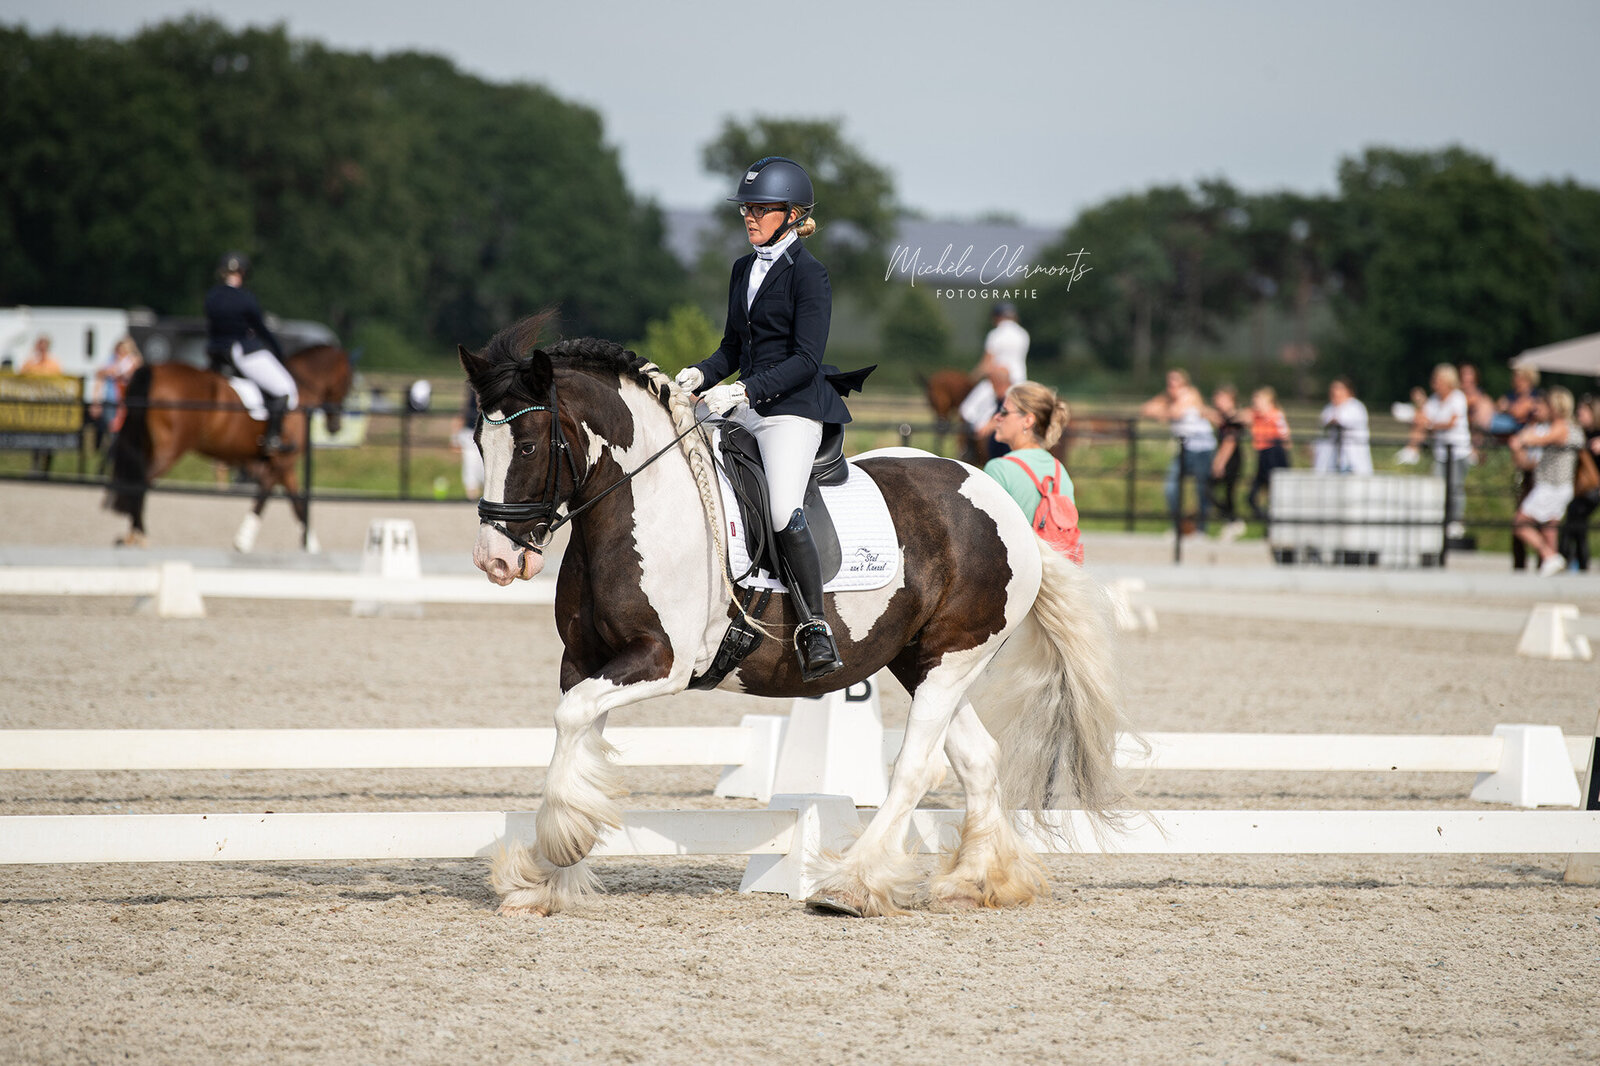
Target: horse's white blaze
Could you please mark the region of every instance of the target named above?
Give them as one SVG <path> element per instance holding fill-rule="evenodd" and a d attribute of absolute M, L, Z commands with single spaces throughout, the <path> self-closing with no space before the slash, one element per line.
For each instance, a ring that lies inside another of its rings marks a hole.
<path fill-rule="evenodd" d="M 489 419 L 502 419 L 505 413 L 498 409 L 486 413 L 480 436 L 480 449 L 483 458 L 485 480 L 483 498 L 495 502 L 505 502 L 505 488 L 514 445 L 512 431 L 509 425 L 490 423 Z"/>
<path fill-rule="evenodd" d="M 473 553 L 473 562 L 498 584 L 505 585 L 519 577 L 530 578 L 542 569 L 544 557 L 519 548 L 505 536 L 486 523 L 479 523 Z M 506 484 L 514 446 L 511 426 L 491 424 L 486 418 L 501 419 L 505 414 L 498 409 L 487 414 L 480 436 L 480 447 L 484 463 L 484 483 L 483 498 L 492 502 L 505 502 Z"/>

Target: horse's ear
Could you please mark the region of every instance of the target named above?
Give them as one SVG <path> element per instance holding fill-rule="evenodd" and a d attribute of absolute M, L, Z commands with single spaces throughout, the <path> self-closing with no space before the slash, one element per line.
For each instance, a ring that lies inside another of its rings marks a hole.
<path fill-rule="evenodd" d="M 534 397 L 543 397 L 549 390 L 553 382 L 553 368 L 550 358 L 544 350 L 535 348 L 529 355 L 527 364 L 523 371 L 523 381 L 530 395 Z"/>
<path fill-rule="evenodd" d="M 479 380 L 488 370 L 488 361 L 481 356 L 471 352 L 462 345 L 458 344 L 458 359 L 469 380 L 474 381 Z"/>

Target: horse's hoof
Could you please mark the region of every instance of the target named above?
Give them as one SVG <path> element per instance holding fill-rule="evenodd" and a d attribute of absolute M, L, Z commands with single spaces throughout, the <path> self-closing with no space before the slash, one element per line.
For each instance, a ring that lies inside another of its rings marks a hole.
<path fill-rule="evenodd" d="M 833 891 L 829 892 L 821 892 L 807 899 L 806 904 L 807 909 L 814 913 L 835 914 L 858 918 L 862 918 L 865 910 L 859 901 L 842 892 Z"/>
<path fill-rule="evenodd" d="M 927 909 L 934 913 L 962 913 L 982 909 L 982 902 L 974 896 L 966 893 L 935 894 L 930 897 L 927 904 Z"/>
<path fill-rule="evenodd" d="M 513 906 L 502 903 L 498 910 L 498 914 L 505 917 L 517 917 L 528 916 L 540 918 L 548 917 L 550 913 L 549 908 L 538 906 Z"/>

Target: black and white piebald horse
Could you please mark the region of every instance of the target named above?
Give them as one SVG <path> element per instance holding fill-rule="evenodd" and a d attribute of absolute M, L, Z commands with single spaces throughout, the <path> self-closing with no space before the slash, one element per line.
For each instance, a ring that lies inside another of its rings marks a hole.
<path fill-rule="evenodd" d="M 1120 714 L 1105 596 L 1091 578 L 1042 544 L 1013 500 L 980 470 L 924 453 L 897 449 L 855 460 L 886 497 L 901 550 L 898 571 L 879 589 L 825 595 L 826 607 L 846 667 L 818 681 L 804 684 L 787 639 L 797 620 L 786 596 L 776 594 L 755 619 L 783 639 L 766 640 L 719 686 L 769 697 L 814 696 L 857 683 L 886 666 L 913 696 L 904 744 L 895 762 L 887 798 L 855 843 L 827 869 L 811 905 L 855 915 L 889 915 L 911 906 L 1000 906 L 1026 903 L 1045 887 L 1042 868 L 1020 839 L 1011 812 L 1076 804 L 1102 821 L 1125 795 L 1112 756 Z M 654 366 L 611 342 L 583 338 L 535 348 L 539 322 L 531 318 L 504 330 L 480 353 L 459 351 L 483 414 L 476 432 L 487 474 L 473 561 L 501 586 L 539 574 L 551 529 L 570 520 L 574 528 L 559 571 L 554 615 L 564 647 L 554 749 L 532 848 L 513 844 L 494 863 L 492 881 L 505 911 L 550 914 L 598 887 L 585 859 L 606 827 L 621 823 L 610 747 L 601 734 L 611 709 L 684 690 L 710 663 L 737 612 L 717 535 L 725 528 L 708 444 L 696 424 L 697 401 Z M 941 744 L 966 793 L 967 808 L 960 845 L 930 884 L 921 885 L 905 845 L 910 816 L 933 780 L 935 753 Z M 984 682 L 994 707 L 975 708 L 967 693 L 1004 645 L 1006 651 Z"/>

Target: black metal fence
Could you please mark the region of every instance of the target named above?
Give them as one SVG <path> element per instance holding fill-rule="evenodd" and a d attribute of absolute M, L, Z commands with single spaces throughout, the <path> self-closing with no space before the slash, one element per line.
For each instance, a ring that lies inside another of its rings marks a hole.
<path fill-rule="evenodd" d="M 1098 415 L 1077 420 L 1064 440 L 1065 467 L 1073 482 L 1080 517 L 1086 527 L 1171 532 L 1174 561 L 1182 561 L 1186 533 L 1199 523 L 1198 491 L 1211 491 L 1212 484 L 1198 485 L 1193 471 L 1173 459 L 1183 445 L 1164 428 L 1128 415 Z M 343 411 L 344 420 L 361 426 L 361 438 L 310 449 L 300 459 L 305 501 L 461 502 L 464 498 L 459 472 L 459 454 L 450 449 L 453 415 L 398 406 Z M 1507 539 L 1524 475 L 1512 468 L 1506 447 L 1488 437 L 1477 448 L 1471 468 L 1449 461 L 1439 464 L 1445 480 L 1445 498 L 1461 505 L 1425 522 L 1440 529 L 1442 545 L 1432 564 L 1443 565 L 1451 549 L 1471 546 L 1476 535 Z M 0 478 L 104 486 L 109 484 L 108 437 L 98 433 L 86 410 L 78 433 L 47 441 L 6 435 L 0 424 Z M 846 450 L 852 454 L 887 445 L 903 445 L 952 456 L 959 444 L 948 427 L 931 422 L 857 420 L 850 425 Z M 196 460 L 156 486 L 158 491 L 246 495 L 255 492 L 252 484 L 207 482 L 205 460 Z M 1399 435 L 1374 437 L 1369 443 L 1380 474 L 1432 474 L 1433 462 L 1398 468 L 1388 457 L 1407 442 Z M 1332 512 L 1315 520 L 1321 525 L 1418 526 L 1420 520 L 1373 517 L 1353 518 Z M 1302 431 L 1290 451 L 1290 470 L 1311 467 L 1311 445 L 1324 435 Z M 1266 531 L 1271 508 L 1238 517 L 1255 531 Z M 1246 446 L 1240 481 L 1254 476 Z M 1351 564 L 1362 560 L 1336 558 L 1292 561 Z"/>

